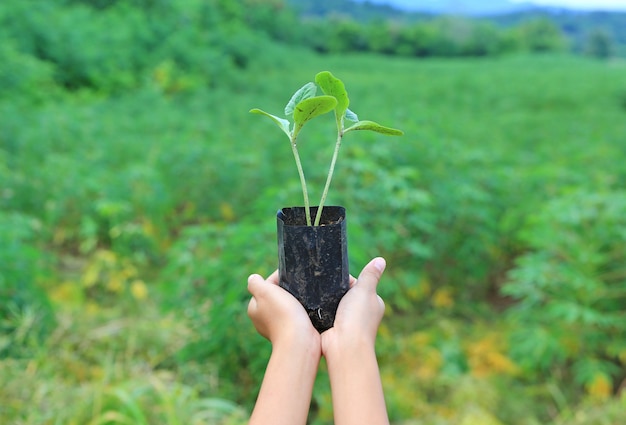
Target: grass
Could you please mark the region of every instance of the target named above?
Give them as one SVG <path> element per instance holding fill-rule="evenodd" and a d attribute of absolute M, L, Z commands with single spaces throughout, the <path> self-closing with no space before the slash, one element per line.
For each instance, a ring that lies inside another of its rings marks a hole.
<path fill-rule="evenodd" d="M 5 423 L 44 424 L 203 424 L 207 423 L 226 424 L 245 423 L 246 412 L 231 402 L 207 394 L 216 392 L 215 371 L 205 365 L 188 364 L 179 370 L 163 366 L 184 344 L 190 334 L 182 322 L 171 315 L 164 315 L 152 306 L 143 304 L 142 314 L 120 315 L 115 310 L 96 308 L 57 312 L 59 324 L 43 345 L 32 343 L 27 357 L 3 359 L 0 363 L 0 397 L 3 401 L 0 415 Z M 182 382 L 195 374 L 203 376 L 193 385 Z M 14 317 L 15 321 L 29 321 L 28 317 Z"/>

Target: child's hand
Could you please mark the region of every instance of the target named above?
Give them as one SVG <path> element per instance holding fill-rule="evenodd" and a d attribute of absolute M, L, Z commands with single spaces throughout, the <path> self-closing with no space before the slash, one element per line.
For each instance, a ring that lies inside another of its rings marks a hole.
<path fill-rule="evenodd" d="M 335 425 L 389 425 L 380 374 L 375 353 L 375 342 L 377 331 L 385 309 L 383 301 L 376 293 L 377 285 L 386 265 L 383 258 L 374 258 L 363 270 L 356 280 L 352 279 L 351 288 L 342 299 L 338 308 L 333 328 L 324 332 L 321 338 L 322 352 L 326 359 L 332 391 Z"/>
<path fill-rule="evenodd" d="M 321 346 L 319 333 L 314 328 L 303 306 L 287 291 L 279 286 L 277 270 L 266 280 L 256 273 L 248 277 L 248 289 L 252 296 L 248 306 L 248 314 L 258 332 L 275 345 L 285 343 L 289 345 L 294 344 L 306 344 L 319 351 Z"/>
<path fill-rule="evenodd" d="M 315 379 L 321 355 L 321 345 L 319 333 L 313 326 L 304 308 L 290 293 L 279 286 L 277 271 L 266 280 L 255 273 L 248 278 L 248 288 L 252 296 L 248 306 L 248 313 L 258 332 L 272 342 L 272 352 L 254 410 L 249 421 L 250 425 L 302 425 L 306 424 Z"/>
<path fill-rule="evenodd" d="M 366 265 L 357 279 L 351 278 L 351 288 L 342 299 L 338 307 L 333 327 L 322 334 L 322 352 L 326 357 L 332 349 L 339 349 L 362 347 L 374 348 L 377 331 L 383 316 L 385 308 L 383 300 L 377 295 L 376 290 L 379 280 L 386 266 L 385 260 L 379 257 L 374 259 Z"/>

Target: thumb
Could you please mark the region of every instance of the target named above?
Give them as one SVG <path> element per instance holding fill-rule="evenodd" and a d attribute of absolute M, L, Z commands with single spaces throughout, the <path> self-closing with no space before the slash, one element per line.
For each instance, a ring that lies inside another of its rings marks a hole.
<path fill-rule="evenodd" d="M 255 296 L 259 295 L 264 281 L 263 277 L 257 274 L 253 274 L 248 277 L 248 285 L 247 287 L 249 292 L 254 296 Z"/>
<path fill-rule="evenodd" d="M 356 283 L 358 286 L 362 286 L 375 292 L 379 281 L 385 269 L 386 265 L 385 259 L 381 257 L 377 257 L 372 260 L 364 267 L 359 276 Z"/>

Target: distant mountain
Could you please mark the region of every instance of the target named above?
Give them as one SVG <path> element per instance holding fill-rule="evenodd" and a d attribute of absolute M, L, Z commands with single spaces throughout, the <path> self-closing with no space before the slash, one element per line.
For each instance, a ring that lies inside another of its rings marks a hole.
<path fill-rule="evenodd" d="M 296 10 L 300 16 L 320 16 L 339 15 L 350 16 L 359 21 L 367 21 L 384 19 L 405 20 L 417 20 L 438 15 L 494 16 L 527 11 L 538 10 L 538 7 L 529 2 L 514 2 L 507 0 L 285 0 Z"/>
<path fill-rule="evenodd" d="M 565 6 L 547 6 L 535 3 L 534 0 L 520 0 L 516 1 L 510 0 L 352 0 L 356 4 L 383 5 L 402 10 L 406 12 L 417 12 L 441 15 L 446 14 L 473 16 L 489 16 L 537 10 L 557 12 L 604 12 L 613 13 L 626 12 L 626 1 L 619 5 L 615 4 L 613 6 L 599 5 L 591 0 L 587 4 L 569 8 Z"/>
<path fill-rule="evenodd" d="M 411 10 L 404 8 L 400 5 L 395 5 L 387 4 L 386 0 L 285 0 L 300 16 L 307 17 L 349 16 L 358 21 L 363 22 L 379 20 L 391 20 L 401 21 L 408 20 L 413 21 L 422 18 L 432 16 L 432 13 L 420 12 Z"/>
<path fill-rule="evenodd" d="M 534 9 L 538 8 L 530 2 L 514 2 L 507 0 L 400 0 L 354 0 L 359 3 L 382 4 L 386 4 L 390 6 L 408 11 L 429 13 L 432 14 L 450 14 L 476 16 L 480 16 L 506 14 Z"/>

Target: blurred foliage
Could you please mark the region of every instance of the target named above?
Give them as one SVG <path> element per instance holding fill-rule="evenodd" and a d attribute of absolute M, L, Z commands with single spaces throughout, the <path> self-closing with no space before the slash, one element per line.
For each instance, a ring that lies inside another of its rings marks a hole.
<path fill-rule="evenodd" d="M 344 15 L 332 15 L 318 18 L 310 18 L 303 23 L 303 38 L 299 43 L 323 53 L 368 52 L 399 56 L 418 57 L 442 56 L 447 57 L 469 56 L 471 57 L 490 56 L 522 51 L 541 52 L 565 51 L 568 47 L 564 33 L 550 19 L 534 19 L 522 22 L 511 28 L 498 27 L 494 23 L 455 16 L 445 16 L 412 23 L 399 23 L 395 21 L 374 21 L 363 24 Z"/>
<path fill-rule="evenodd" d="M 554 199 L 528 218 L 527 224 L 522 231 L 522 237 L 528 244 L 529 251 L 516 259 L 516 266 L 510 272 L 510 279 L 503 292 L 520 300 L 509 313 L 520 326 L 511 336 L 516 342 L 513 354 L 528 373 L 545 373 L 556 365 L 571 367 L 575 381 L 585 385 L 592 395 L 609 396 L 615 386 L 621 383 L 626 362 L 626 323 L 624 319 L 626 265 L 623 260 L 626 256 L 626 194 L 622 191 L 593 192 L 575 191 Z"/>
<path fill-rule="evenodd" d="M 232 83 L 233 79 L 223 79 L 222 76 L 248 67 L 255 51 L 262 48 L 273 49 L 266 39 L 253 31 L 255 25 L 267 24 L 267 12 L 257 15 L 257 11 L 267 9 L 267 2 L 258 7 L 218 0 L 205 1 L 187 0 L 155 1 L 129 0 L 95 1 L 84 0 L 54 0 L 39 3 L 11 1 L 4 2 L 0 8 L 0 37 L 3 47 L 3 53 L 14 66 L 0 73 L 9 84 L 3 85 L 2 91 L 28 84 L 32 90 L 53 80 L 57 85 L 70 90 L 88 88 L 109 93 L 143 86 L 151 77 L 168 92 L 177 92 L 204 86 L 214 87 Z M 16 75 L 15 66 L 34 68 L 39 61 L 48 66 L 32 70 L 24 75 Z"/>
<path fill-rule="evenodd" d="M 338 15 L 329 20 L 303 19 L 282 0 L 58 0 L 43 2 L 3 1 L 0 13 L 0 422 L 29 424 L 210 423 L 222 425 L 246 423 L 270 349 L 246 318 L 246 277 L 253 272 L 269 275 L 276 267 L 275 212 L 300 200 L 298 178 L 287 146 L 246 114 L 262 97 L 274 111 L 290 93 L 318 71 L 329 68 L 347 84 L 355 110 L 406 130 L 404 138 L 389 140 L 374 134 L 344 141 L 328 203 L 347 206 L 350 264 L 353 275 L 374 255 L 385 255 L 390 266 L 379 289 L 388 307 L 378 346 L 390 415 L 394 424 L 611 424 L 625 422 L 626 334 L 623 307 L 626 302 L 626 206 L 624 158 L 626 126 L 626 74 L 622 60 L 600 61 L 554 53 L 568 49 L 567 41 L 552 22 L 533 19 L 502 29 L 487 23 L 447 17 L 411 23 L 373 20 L 363 23 Z M 335 142 L 323 123 L 306 128 L 308 142 L 300 147 L 314 198 L 321 191 L 326 170 L 311 164 L 327 164 Z M 310 422 L 321 425 L 333 421 L 328 377 L 321 365 Z M 607 40 L 599 33 L 589 40 L 589 56 L 606 57 Z M 429 56 L 475 56 L 481 59 L 437 59 Z"/>
<path fill-rule="evenodd" d="M 411 46 L 425 48 L 420 54 L 436 55 L 450 54 L 450 51 L 440 51 L 434 40 L 449 37 L 457 46 L 455 55 L 481 55 L 509 51 L 531 46 L 541 47 L 537 40 L 549 41 L 548 45 L 576 53 L 586 53 L 590 43 L 600 33 L 604 43 L 608 41 L 612 55 L 624 57 L 626 52 L 626 13 L 617 11 L 583 11 L 562 8 L 557 10 L 549 7 L 533 7 L 517 12 L 475 16 L 465 16 L 456 13 L 454 17 L 397 9 L 388 4 L 346 0 L 286 0 L 297 12 L 299 16 L 309 22 L 315 21 L 318 28 L 323 27 L 333 34 L 333 30 L 324 26 L 323 21 L 343 22 L 352 29 L 351 34 L 361 34 L 361 47 L 378 53 L 377 46 L 384 45 L 390 48 L 384 53 L 410 54 Z M 388 42 L 397 34 L 403 34 L 395 40 L 403 45 L 396 48 Z M 358 24 L 371 24 L 365 33 L 358 31 Z M 449 28 L 451 32 L 448 36 L 437 29 Z M 403 37 L 420 34 L 419 39 Z M 448 4 L 449 9 L 456 4 Z"/>
<path fill-rule="evenodd" d="M 35 218 L 16 213 L 7 213 L 0 211 L 0 290 L 0 357 L 28 355 L 28 350 L 40 343 L 53 326 L 53 313 L 43 286 L 45 276 L 50 270 L 50 260 L 46 254 L 34 244 L 35 235 L 41 224 Z"/>
<path fill-rule="evenodd" d="M 162 276 L 166 286 L 165 293 L 169 304 L 196 306 L 185 313 L 193 327 L 195 336 L 179 354 L 179 360 L 184 363 L 190 361 L 203 362 L 210 359 L 218 367 L 222 393 L 241 402 L 250 400 L 258 389 L 269 353 L 269 348 L 251 325 L 246 313 L 249 296 L 247 292 L 247 275 L 262 266 L 268 271 L 276 265 L 270 264 L 275 254 L 265 242 L 273 238 L 272 228 L 248 221 L 235 224 L 215 225 L 210 224 L 188 227 L 169 251 L 169 262 Z"/>
<path fill-rule="evenodd" d="M 81 320 L 76 320 L 69 311 L 59 312 L 59 325 L 47 340 L 45 350 L 35 350 L 29 358 L 9 358 L 0 362 L 0 416 L 5 423 L 127 424 L 142 424 L 164 423 L 171 424 L 198 424 L 239 425 L 247 422 L 246 411 L 233 403 L 209 394 L 216 392 L 211 377 L 215 372 L 208 368 L 200 368 L 190 362 L 176 371 L 159 367 L 181 347 L 189 333 L 180 320 L 144 305 L 141 315 L 126 318 L 102 309 L 81 310 Z M 202 373 L 205 378 L 200 386 L 183 383 L 184 377 Z"/>

